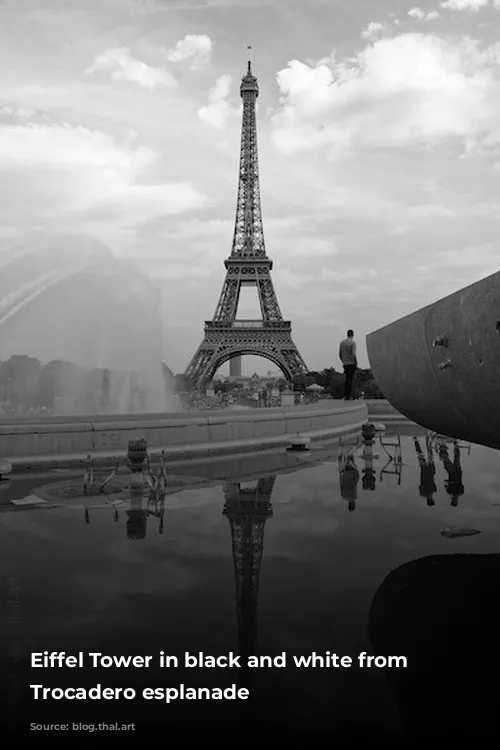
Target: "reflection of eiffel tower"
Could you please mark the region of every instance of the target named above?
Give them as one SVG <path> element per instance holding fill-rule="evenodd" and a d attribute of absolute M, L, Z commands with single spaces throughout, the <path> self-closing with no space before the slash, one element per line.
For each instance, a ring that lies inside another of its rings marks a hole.
<path fill-rule="evenodd" d="M 265 523 L 273 514 L 271 499 L 276 477 L 270 476 L 258 480 L 253 488 L 241 488 L 240 483 L 224 485 L 225 504 L 223 512 L 229 520 L 232 537 L 232 550 L 236 583 L 237 615 L 239 646 L 242 668 L 247 662 L 249 657 L 255 654 L 257 637 L 257 609 L 260 571 L 263 553 Z M 242 677 L 247 671 L 242 669 Z"/>

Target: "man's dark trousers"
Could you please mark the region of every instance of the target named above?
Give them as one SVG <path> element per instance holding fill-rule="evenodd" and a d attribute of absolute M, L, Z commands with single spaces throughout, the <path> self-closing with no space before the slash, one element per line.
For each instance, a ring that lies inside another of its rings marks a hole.
<path fill-rule="evenodd" d="M 357 368 L 356 365 L 344 365 L 345 378 L 344 399 L 349 399 L 351 396 L 352 387 L 355 373 Z"/>

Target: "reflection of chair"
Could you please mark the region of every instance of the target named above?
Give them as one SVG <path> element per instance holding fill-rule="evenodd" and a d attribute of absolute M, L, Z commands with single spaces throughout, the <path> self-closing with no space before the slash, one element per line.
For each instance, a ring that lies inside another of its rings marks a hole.
<path fill-rule="evenodd" d="M 380 472 L 380 481 L 383 481 L 383 474 L 389 474 L 396 475 L 398 479 L 398 485 L 401 485 L 402 471 L 402 457 L 401 438 L 397 433 L 396 435 L 381 435 L 379 439 L 381 446 L 387 455 L 389 460 L 387 462 Z"/>
<path fill-rule="evenodd" d="M 471 449 L 471 444 L 470 442 L 462 441 L 458 440 L 457 443 L 459 449 L 467 451 L 467 455 L 470 455 Z"/>
<path fill-rule="evenodd" d="M 344 470 L 347 463 L 349 463 L 353 458 L 355 453 L 363 444 L 363 440 L 358 438 L 353 440 L 352 438 L 343 438 L 341 437 L 339 441 L 338 463 L 339 471 L 339 478 Z"/>
<path fill-rule="evenodd" d="M 84 495 L 107 494 L 115 492 L 113 481 L 120 471 L 121 465 L 123 462 L 119 459 L 116 460 L 113 470 L 108 474 L 108 469 L 104 469 L 104 474 L 98 481 L 97 474 L 102 473 L 102 469 L 96 466 L 94 459 L 90 453 L 86 458 L 83 482 Z M 152 494 L 159 498 L 165 494 L 168 480 L 166 464 L 166 458 L 165 451 L 162 450 L 159 466 L 155 473 L 152 472 L 151 461 L 147 453 L 140 466 L 143 476 L 143 480 L 150 488 Z M 127 472 L 131 474 L 131 466 L 129 461 L 127 467 Z"/>
<path fill-rule="evenodd" d="M 99 510 L 107 510 L 111 507 L 114 511 L 114 521 L 118 522 L 119 519 L 118 506 L 122 504 L 124 500 L 111 500 L 106 497 L 103 498 L 104 504 L 102 505 L 92 507 L 92 511 Z M 86 524 L 90 524 L 91 521 L 89 505 L 85 505 L 84 510 L 84 516 Z"/>
<path fill-rule="evenodd" d="M 147 520 L 150 515 L 159 519 L 158 530 L 158 534 L 163 534 L 164 528 L 164 512 L 165 494 L 159 496 L 148 488 L 150 493 L 145 504 L 141 493 L 134 497 L 131 491 L 130 505 L 126 512 L 127 518 L 127 537 L 130 539 L 142 539 L 146 537 L 147 531 Z M 118 523 L 119 519 L 118 507 L 125 502 L 125 498 L 115 499 L 111 499 L 105 495 L 101 497 L 103 504 L 91 507 L 92 511 L 101 510 L 107 511 L 111 507 L 114 511 L 114 521 Z M 90 524 L 91 520 L 89 505 L 85 505 L 84 510 L 85 523 Z"/>
<path fill-rule="evenodd" d="M 440 446 L 448 444 L 457 445 L 459 449 L 467 452 L 467 455 L 470 455 L 471 449 L 471 443 L 466 441 L 460 440 L 456 440 L 452 438 L 430 431 L 428 431 L 427 435 L 427 439 L 429 439 L 436 450 L 439 450 Z"/>
<path fill-rule="evenodd" d="M 355 461 L 356 452 L 358 452 L 359 457 L 364 463 L 366 467 L 361 472 L 363 490 L 374 490 L 376 486 L 376 479 L 373 461 L 379 457 L 373 454 L 373 441 L 371 438 L 354 440 L 351 438 L 344 439 L 340 437 L 339 444 L 338 463 L 339 481 L 342 498 L 348 502 L 348 507 L 349 511 L 355 510 L 355 502 L 357 498 L 357 486 L 360 478 L 360 474 Z M 362 447 L 364 451 L 359 452 Z"/>

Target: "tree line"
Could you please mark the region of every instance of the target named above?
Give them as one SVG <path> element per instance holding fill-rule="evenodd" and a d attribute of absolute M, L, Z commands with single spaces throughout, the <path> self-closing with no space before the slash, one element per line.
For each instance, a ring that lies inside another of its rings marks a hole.
<path fill-rule="evenodd" d="M 37 407 L 52 407 L 56 396 L 73 394 L 78 391 L 82 394 L 97 394 L 110 371 L 95 369 L 87 370 L 68 361 L 58 360 L 43 364 L 36 358 L 25 355 L 13 355 L 6 361 L 0 362 L 0 402 L 7 402 L 24 408 Z M 314 383 L 323 387 L 324 393 L 335 398 L 343 398 L 344 375 L 331 367 L 295 377 L 291 384 L 294 390 L 302 391 Z M 371 369 L 361 369 L 357 371 L 356 385 L 352 395 L 371 399 L 384 398 L 374 378 Z M 175 376 L 165 363 L 162 363 L 165 386 L 178 392 L 190 390 L 186 377 L 181 374 Z M 282 390 L 288 386 L 285 378 L 277 379 L 276 385 Z M 224 384 L 223 389 L 230 388 L 230 384 Z"/>
<path fill-rule="evenodd" d="M 304 375 L 298 376 L 294 378 L 293 382 L 295 390 L 304 390 L 309 386 L 315 383 L 324 388 L 324 393 L 330 395 L 334 398 L 343 398 L 345 377 L 343 373 L 339 372 L 331 366 L 320 371 L 311 371 Z M 363 394 L 364 399 L 383 399 L 384 397 L 376 381 L 370 368 L 358 368 L 352 394 L 355 397 L 359 398 Z"/>

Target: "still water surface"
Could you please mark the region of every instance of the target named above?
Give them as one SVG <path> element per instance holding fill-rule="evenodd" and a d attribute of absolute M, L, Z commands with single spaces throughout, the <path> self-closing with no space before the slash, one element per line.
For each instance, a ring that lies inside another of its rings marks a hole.
<path fill-rule="evenodd" d="M 223 742 L 235 736 L 290 740 L 315 734 L 363 742 L 368 747 L 409 747 L 419 732 L 432 737 L 480 731 L 475 713 L 464 717 L 445 682 L 436 707 L 425 698 L 438 676 L 440 659 L 455 664 L 457 655 L 436 644 L 420 647 L 437 651 L 429 667 L 417 648 L 411 619 L 438 635 L 466 611 L 465 638 L 476 639 L 472 629 L 479 622 L 486 638 L 486 606 L 498 593 L 497 575 L 471 614 L 466 601 L 480 590 L 467 571 L 458 575 L 458 607 L 444 624 L 420 604 L 442 574 L 433 574 L 418 584 L 411 617 L 401 614 L 402 597 L 373 599 L 388 575 L 406 563 L 430 556 L 462 556 L 495 562 L 500 551 L 500 453 L 479 446 L 426 441 L 425 431 L 410 428 L 378 438 L 371 447 L 354 438 L 299 454 L 278 450 L 263 454 L 169 468 L 170 485 L 164 506 L 133 501 L 126 489 L 114 494 L 115 505 L 99 497 L 83 498 L 80 474 L 16 478 L 0 492 L 0 554 L 6 599 L 11 609 L 1 640 L 2 673 L 8 684 L 6 708 L 11 726 L 23 732 L 31 722 L 136 722 L 137 732 L 162 731 L 189 740 L 201 734 Z M 426 684 L 414 694 L 392 682 L 384 669 L 282 668 L 251 670 L 157 668 L 159 651 L 169 654 L 287 654 L 287 658 L 318 652 L 351 656 L 355 665 L 359 652 L 406 655 Z M 251 693 L 248 701 L 131 701 L 33 701 L 29 685 L 92 687 L 99 683 L 117 688 L 246 686 Z M 54 651 L 154 655 L 154 666 L 142 669 L 34 669 L 30 668 L 30 652 Z M 9 501 L 31 494 L 39 495 L 56 508 L 18 509 Z M 417 702 L 418 722 L 407 713 L 408 694 Z M 477 653 L 477 641 L 463 642 L 462 653 Z M 442 602 L 453 587 L 445 582 L 435 597 Z M 465 693 L 472 676 L 463 673 Z M 403 581 L 406 594 L 415 583 Z M 490 574 L 481 570 L 479 577 L 483 583 Z"/>

